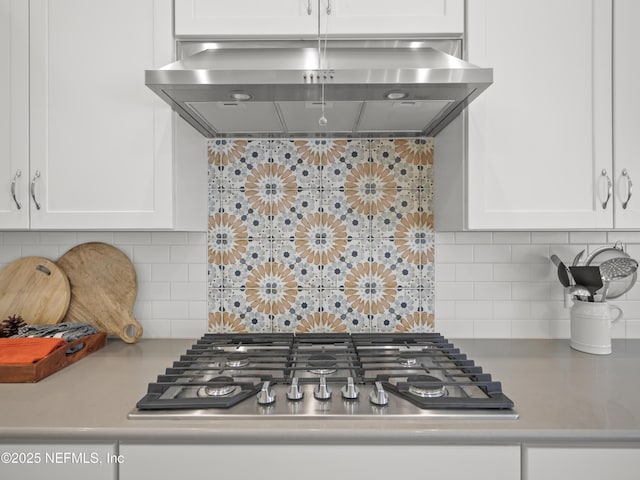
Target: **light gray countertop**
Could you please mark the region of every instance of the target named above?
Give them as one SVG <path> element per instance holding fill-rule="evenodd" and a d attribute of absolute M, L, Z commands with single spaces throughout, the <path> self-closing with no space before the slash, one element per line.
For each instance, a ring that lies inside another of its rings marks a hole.
<path fill-rule="evenodd" d="M 312 443 L 359 442 L 372 444 L 497 443 L 545 442 L 610 444 L 615 443 L 640 445 L 640 340 L 614 340 L 612 356 L 591 355 L 571 350 L 566 340 L 451 340 L 455 345 L 502 384 L 503 391 L 514 401 L 519 420 L 435 419 L 335 419 L 331 418 L 210 420 L 128 420 L 127 414 L 144 394 L 149 383 L 193 344 L 196 340 L 143 340 L 137 344 L 129 345 L 113 338 L 103 349 L 35 384 L 0 384 L 0 442 L 31 441 L 103 441 L 185 443 Z"/>

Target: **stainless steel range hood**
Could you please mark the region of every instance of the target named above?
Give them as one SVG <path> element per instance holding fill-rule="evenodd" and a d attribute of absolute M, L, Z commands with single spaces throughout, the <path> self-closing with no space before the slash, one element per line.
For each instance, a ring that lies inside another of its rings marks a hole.
<path fill-rule="evenodd" d="M 476 67 L 460 59 L 460 40 L 430 40 L 422 41 L 328 41 L 321 68 L 318 43 L 313 41 L 285 42 L 187 43 L 180 45 L 182 59 L 161 69 L 146 71 L 146 84 L 189 123 L 206 137 L 323 137 L 435 136 L 492 83 L 493 69 Z M 326 125 L 321 125 L 323 89 Z"/>

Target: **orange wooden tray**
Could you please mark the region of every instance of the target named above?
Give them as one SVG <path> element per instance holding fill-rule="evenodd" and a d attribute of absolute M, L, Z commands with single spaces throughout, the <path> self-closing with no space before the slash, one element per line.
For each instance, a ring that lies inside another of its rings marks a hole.
<path fill-rule="evenodd" d="M 107 335 L 104 331 L 96 334 L 82 337 L 74 341 L 61 346 L 42 359 L 34 363 L 28 364 L 0 365 L 0 383 L 34 383 L 78 361 L 105 346 Z M 84 345 L 82 349 L 70 354 L 66 353 L 71 349 L 80 344 Z"/>

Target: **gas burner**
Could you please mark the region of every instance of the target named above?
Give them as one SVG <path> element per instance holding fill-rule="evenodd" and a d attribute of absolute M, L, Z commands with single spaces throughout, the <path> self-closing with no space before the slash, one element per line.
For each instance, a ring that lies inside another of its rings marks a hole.
<path fill-rule="evenodd" d="M 411 367 L 416 365 L 417 364 L 417 360 L 414 354 L 410 353 L 400 354 L 398 361 L 399 360 L 400 365 L 401 365 L 405 367 Z"/>
<path fill-rule="evenodd" d="M 236 389 L 233 378 L 225 376 L 219 376 L 210 380 L 208 385 L 201 387 L 198 391 L 198 397 L 221 397 L 231 395 Z"/>
<path fill-rule="evenodd" d="M 413 394 L 423 398 L 435 398 L 447 396 L 447 390 L 444 385 L 411 385 L 408 391 Z M 408 377 L 407 381 L 408 383 L 421 382 L 436 382 L 440 384 L 441 380 L 435 377 L 427 375 L 420 375 L 416 376 Z"/>
<path fill-rule="evenodd" d="M 309 372 L 319 375 L 323 375 L 332 374 L 336 372 L 337 359 L 334 355 L 323 353 L 311 355 L 308 360 L 307 364 L 309 368 Z"/>
<path fill-rule="evenodd" d="M 230 368 L 239 368 L 244 367 L 249 365 L 249 359 L 247 353 L 237 352 L 228 354 L 226 362 L 226 366 Z"/>

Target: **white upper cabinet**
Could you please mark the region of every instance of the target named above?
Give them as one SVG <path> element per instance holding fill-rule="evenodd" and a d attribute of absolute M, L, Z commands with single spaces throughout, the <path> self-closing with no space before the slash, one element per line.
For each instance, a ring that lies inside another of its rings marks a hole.
<path fill-rule="evenodd" d="M 250 0 L 174 0 L 175 6 L 175 36 L 204 38 L 209 37 L 254 37 L 267 34 L 285 37 L 303 37 L 318 29 L 318 9 L 317 0 L 282 0 L 272 1 Z"/>
<path fill-rule="evenodd" d="M 614 180 L 612 152 L 612 30 L 612 0 L 568 0 L 562 1 L 542 0 L 514 2 L 509 0 L 475 0 L 467 3 L 468 27 L 467 38 L 468 58 L 471 63 L 494 68 L 494 84 L 470 106 L 468 112 L 467 225 L 469 229 L 577 229 L 612 228 L 614 199 L 609 196 L 608 184 Z M 629 116 L 639 108 L 637 103 L 630 107 Z M 638 61 L 633 66 L 638 74 Z"/>
<path fill-rule="evenodd" d="M 638 89 L 637 80 L 640 73 L 640 52 L 637 45 L 637 31 L 640 20 L 640 3 L 636 0 L 614 0 L 614 44 L 613 69 L 614 155 L 615 227 L 625 229 L 640 229 L 640 116 L 640 93 Z M 635 181 L 635 192 L 633 187 Z"/>
<path fill-rule="evenodd" d="M 378 38 L 382 36 L 395 37 L 409 36 L 461 35 L 464 31 L 464 0 L 396 0 L 392 2 L 376 0 L 322 0 L 320 14 L 325 13 L 322 17 L 321 34 L 327 33 L 337 37 L 373 37 Z"/>
<path fill-rule="evenodd" d="M 4 67 L 0 76 L 0 177 L 3 181 L 0 185 L 0 229 L 23 229 L 29 226 L 29 204 L 27 191 L 29 170 L 29 46 L 29 3 L 23 0 L 0 0 L 0 62 Z"/>
<path fill-rule="evenodd" d="M 144 86 L 144 70 L 163 66 L 173 60 L 171 1 L 167 0 L 30 0 L 30 169 L 22 172 L 34 186 L 31 206 L 31 229 L 121 229 L 168 228 L 173 227 L 172 140 L 172 116 L 169 108 Z"/>
<path fill-rule="evenodd" d="M 398 0 L 391 2 L 380 0 L 286 0 L 271 1 L 248 0 L 175 0 L 175 33 L 177 37 L 194 38 L 316 38 L 319 28 L 322 35 L 326 33 L 333 38 L 364 37 L 398 37 L 451 34 L 460 36 L 464 29 L 464 0 Z"/>

